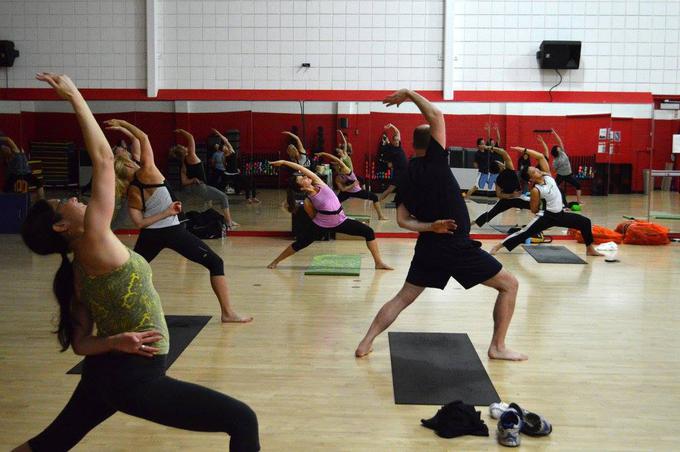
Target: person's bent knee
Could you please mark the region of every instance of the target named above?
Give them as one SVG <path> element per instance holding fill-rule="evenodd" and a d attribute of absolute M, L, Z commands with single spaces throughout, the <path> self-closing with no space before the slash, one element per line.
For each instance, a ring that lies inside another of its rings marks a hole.
<path fill-rule="evenodd" d="M 370 200 L 374 203 L 378 202 L 378 198 L 376 194 L 374 193 L 370 193 Z"/>
<path fill-rule="evenodd" d="M 249 451 L 260 451 L 259 436 L 259 429 L 257 415 L 247 404 L 237 401 L 238 406 L 236 412 L 230 411 L 229 416 L 225 418 L 225 422 L 224 431 L 231 436 L 230 450 Z"/>
<path fill-rule="evenodd" d="M 211 253 L 206 256 L 204 265 L 209 271 L 211 277 L 216 276 L 224 276 L 225 272 L 224 271 L 224 263 L 222 259 L 217 255 Z"/>
<path fill-rule="evenodd" d="M 500 291 L 516 292 L 519 287 L 519 283 L 517 279 L 514 275 L 509 272 L 502 270 L 502 275 L 501 284 L 499 288 Z"/>
<path fill-rule="evenodd" d="M 375 240 L 376 239 L 375 234 L 373 230 L 370 230 L 370 232 L 367 232 L 365 235 L 366 242 L 371 242 Z"/>

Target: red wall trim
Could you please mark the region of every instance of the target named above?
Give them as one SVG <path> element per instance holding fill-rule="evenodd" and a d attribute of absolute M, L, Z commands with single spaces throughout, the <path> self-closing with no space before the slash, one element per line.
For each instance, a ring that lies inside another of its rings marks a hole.
<path fill-rule="evenodd" d="M 81 91 L 87 100 L 136 100 L 140 101 L 169 100 L 249 101 L 271 101 L 294 100 L 319 101 L 380 101 L 394 91 L 388 90 L 180 90 L 160 89 L 157 98 L 148 98 L 144 89 L 82 89 Z M 553 92 L 553 102 L 574 103 L 616 103 L 639 104 L 653 103 L 655 96 L 647 92 Z M 546 91 L 455 91 L 453 102 L 549 102 L 550 98 Z M 0 100 L 57 100 L 58 98 L 50 88 L 11 88 L 0 91 Z M 420 93 L 432 101 L 443 102 L 442 91 L 421 91 Z"/>

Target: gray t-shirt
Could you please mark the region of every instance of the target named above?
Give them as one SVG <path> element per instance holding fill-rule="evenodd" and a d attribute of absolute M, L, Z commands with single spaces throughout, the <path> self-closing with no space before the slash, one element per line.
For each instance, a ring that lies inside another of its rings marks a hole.
<path fill-rule="evenodd" d="M 572 174 L 572 170 L 568 156 L 563 151 L 559 151 L 558 157 L 555 157 L 553 161 L 553 167 L 558 175 L 565 176 Z"/>

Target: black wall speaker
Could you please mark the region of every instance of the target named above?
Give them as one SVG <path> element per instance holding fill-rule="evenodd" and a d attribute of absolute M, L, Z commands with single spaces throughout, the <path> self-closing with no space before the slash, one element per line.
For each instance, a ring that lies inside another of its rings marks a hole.
<path fill-rule="evenodd" d="M 540 48 L 536 55 L 540 69 L 578 69 L 580 63 L 581 45 L 581 41 L 542 41 Z"/>
<path fill-rule="evenodd" d="M 339 128 L 343 129 L 347 129 L 349 126 L 349 121 L 347 117 L 343 117 L 339 118 Z"/>
<path fill-rule="evenodd" d="M 19 51 L 15 50 L 15 46 L 14 42 L 10 41 L 0 41 L 0 67 L 12 67 L 15 59 L 19 56 Z"/>

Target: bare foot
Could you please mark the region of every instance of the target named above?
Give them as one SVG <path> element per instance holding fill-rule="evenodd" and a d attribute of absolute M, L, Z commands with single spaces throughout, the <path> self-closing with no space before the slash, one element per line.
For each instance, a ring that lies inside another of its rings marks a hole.
<path fill-rule="evenodd" d="M 251 198 L 247 198 L 249 199 L 246 199 L 246 201 L 248 204 L 252 204 L 253 202 Z"/>
<path fill-rule="evenodd" d="M 489 254 L 494 255 L 499 251 L 502 246 L 502 243 L 495 245 L 489 252 Z"/>
<path fill-rule="evenodd" d="M 393 270 L 393 268 L 382 262 L 375 265 L 375 269 L 388 270 Z"/>
<path fill-rule="evenodd" d="M 260 204 L 262 202 L 257 198 L 253 197 L 252 199 L 251 197 L 251 202 L 256 204 Z"/>
<path fill-rule="evenodd" d="M 385 221 L 389 219 L 386 217 L 379 217 L 379 221 Z"/>
<path fill-rule="evenodd" d="M 277 267 L 277 263 L 273 262 L 271 263 L 266 267 L 269 269 L 275 269 Z"/>
<path fill-rule="evenodd" d="M 355 357 L 360 358 L 367 356 L 367 355 L 373 351 L 371 344 L 366 344 L 362 341 L 357 348 L 355 352 Z"/>
<path fill-rule="evenodd" d="M 488 357 L 492 359 L 508 360 L 515 361 L 523 361 L 528 359 L 527 355 L 517 352 L 511 350 L 507 348 L 500 350 L 494 346 L 490 346 L 488 350 Z"/>
<path fill-rule="evenodd" d="M 230 315 L 228 316 L 222 315 L 221 319 L 222 323 L 247 323 L 252 322 L 253 318 L 252 316 L 248 316 Z"/>
<path fill-rule="evenodd" d="M 589 256 L 603 256 L 605 255 L 597 251 L 594 247 L 590 246 L 588 247 L 587 248 L 587 253 L 585 253 Z"/>
<path fill-rule="evenodd" d="M 240 224 L 232 221 L 227 227 L 230 229 L 234 229 L 240 226 Z"/>

